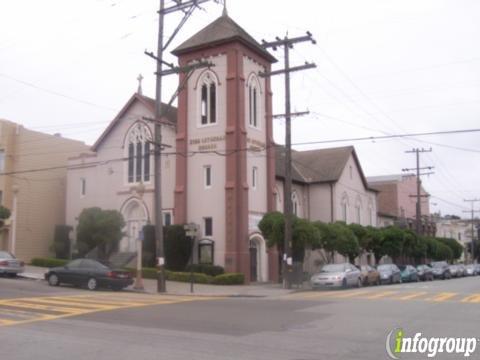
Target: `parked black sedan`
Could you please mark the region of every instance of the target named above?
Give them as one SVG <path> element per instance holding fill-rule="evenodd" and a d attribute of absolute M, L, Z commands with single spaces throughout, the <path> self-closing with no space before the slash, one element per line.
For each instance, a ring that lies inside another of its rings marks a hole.
<path fill-rule="evenodd" d="M 45 278 L 50 286 L 57 286 L 62 283 L 80 286 L 85 286 L 90 290 L 95 290 L 100 287 L 110 288 L 114 290 L 120 290 L 132 284 L 133 280 L 131 274 L 127 271 L 119 270 L 115 270 L 104 264 L 98 261 L 90 259 L 76 259 L 66 264 L 65 266 L 52 268 L 45 274 Z"/>

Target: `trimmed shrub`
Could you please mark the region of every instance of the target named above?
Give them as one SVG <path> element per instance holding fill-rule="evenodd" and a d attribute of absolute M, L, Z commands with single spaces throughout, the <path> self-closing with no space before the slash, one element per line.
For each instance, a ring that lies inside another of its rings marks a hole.
<path fill-rule="evenodd" d="M 142 243 L 142 262 L 145 267 L 155 267 L 156 263 L 156 248 L 155 229 L 155 225 L 146 225 L 143 227 L 144 239 Z"/>
<path fill-rule="evenodd" d="M 165 261 L 166 262 L 165 266 L 168 270 L 177 271 L 183 271 L 189 262 L 192 248 L 192 244 L 189 238 L 186 237 L 185 231 L 182 225 L 171 225 L 164 227 L 164 239 Z"/>
<path fill-rule="evenodd" d="M 173 281 L 184 282 L 190 282 L 191 280 L 191 274 L 186 272 L 174 272 L 168 271 L 166 276 L 167 280 Z M 213 277 L 205 274 L 199 273 L 193 273 L 194 282 L 200 284 L 208 284 L 212 283 Z"/>
<path fill-rule="evenodd" d="M 69 262 L 70 260 L 59 259 L 51 258 L 33 258 L 31 261 L 31 265 L 41 267 L 58 267 L 63 266 Z"/>
<path fill-rule="evenodd" d="M 215 276 L 220 275 L 225 273 L 224 268 L 220 266 L 208 264 L 193 264 L 187 266 L 185 271 L 188 272 L 192 271 L 196 273 L 201 273 L 212 276 Z"/>
<path fill-rule="evenodd" d="M 56 225 L 54 233 L 54 242 L 51 249 L 55 252 L 55 257 L 58 259 L 68 259 L 70 255 L 70 244 L 69 233 L 73 230 L 72 226 L 66 225 Z"/>
<path fill-rule="evenodd" d="M 212 283 L 212 284 L 219 285 L 243 285 L 244 283 L 244 275 L 240 273 L 224 273 L 226 274 L 219 275 L 214 277 Z"/>

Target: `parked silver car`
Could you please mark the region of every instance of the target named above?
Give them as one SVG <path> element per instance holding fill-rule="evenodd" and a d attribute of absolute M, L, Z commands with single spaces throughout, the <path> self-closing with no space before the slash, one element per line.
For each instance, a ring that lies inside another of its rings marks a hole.
<path fill-rule="evenodd" d="M 473 276 L 477 275 L 477 272 L 475 268 L 475 264 L 470 264 L 466 266 L 465 265 L 465 269 L 467 273 L 467 276 Z"/>
<path fill-rule="evenodd" d="M 19 273 L 24 272 L 24 262 L 16 259 L 14 255 L 9 252 L 4 251 L 0 251 L 0 275 L 5 274 L 11 276 L 15 276 Z"/>
<path fill-rule="evenodd" d="M 328 264 L 323 267 L 318 274 L 313 275 L 311 278 L 311 287 L 314 289 L 338 287 L 345 287 L 353 286 L 362 287 L 362 279 L 360 270 L 350 263 L 342 263 L 340 264 Z"/>
<path fill-rule="evenodd" d="M 380 279 L 382 283 L 390 283 L 388 284 L 400 283 L 402 282 L 400 269 L 394 264 L 382 264 L 377 267 L 377 269 L 380 274 Z"/>

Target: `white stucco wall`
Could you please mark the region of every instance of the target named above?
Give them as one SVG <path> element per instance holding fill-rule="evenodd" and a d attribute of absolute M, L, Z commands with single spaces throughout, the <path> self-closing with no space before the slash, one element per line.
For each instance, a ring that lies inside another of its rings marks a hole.
<path fill-rule="evenodd" d="M 257 149 L 260 151 L 247 151 L 247 181 L 249 188 L 248 205 L 249 203 L 249 232 L 258 230 L 256 225 L 263 215 L 267 210 L 267 160 L 265 147 L 267 142 L 266 132 L 265 105 L 265 79 L 258 76 L 259 72 L 265 70 L 262 66 L 247 56 L 243 56 L 243 62 L 245 85 L 244 89 L 245 103 L 245 126 L 247 133 L 247 148 Z M 257 127 L 251 126 L 249 120 L 249 86 L 252 82 L 257 85 Z M 257 182 L 256 187 L 253 187 L 253 170 L 254 166 L 257 170 Z"/>
<path fill-rule="evenodd" d="M 200 237 L 204 239 L 204 217 L 211 217 L 213 221 L 213 235 L 209 238 L 215 241 L 215 248 L 214 260 L 216 264 L 224 266 L 225 256 L 225 216 L 226 210 L 225 206 L 226 157 L 212 153 L 208 154 L 196 154 L 187 161 L 187 216 L 188 222 L 193 222 L 200 225 Z M 217 82 L 216 119 L 216 124 L 205 126 L 200 125 L 201 103 L 200 93 L 201 88 L 198 84 L 199 79 L 206 71 L 202 69 L 195 71 L 188 82 L 188 151 L 196 152 L 203 149 L 207 151 L 212 150 L 225 154 L 226 106 L 226 77 L 227 61 L 225 54 L 206 59 L 216 65 L 210 70 L 215 76 Z M 210 166 L 212 173 L 212 184 L 210 188 L 206 188 L 204 182 L 204 170 L 205 166 Z"/>
<path fill-rule="evenodd" d="M 361 178 L 361 175 L 359 170 L 352 155 L 351 155 L 339 179 L 335 184 L 335 199 L 334 203 L 335 211 L 335 221 L 344 220 L 342 216 L 342 201 L 347 198 L 347 223 L 358 223 L 365 226 L 368 225 L 376 226 L 376 193 L 372 191 L 366 190 Z M 356 207 L 360 206 L 360 222 L 357 218 Z"/>
<path fill-rule="evenodd" d="M 132 198 L 138 199 L 146 208 L 147 217 L 153 221 L 155 215 L 153 204 L 154 160 L 152 155 L 150 161 L 151 174 L 150 181 L 143 184 L 143 189 L 139 191 L 138 184 L 128 183 L 127 174 L 128 169 L 126 160 L 125 137 L 130 127 L 144 116 L 152 117 L 152 113 L 142 104 L 136 101 L 119 120 L 109 134 L 100 145 L 94 157 L 74 158 L 69 160 L 69 168 L 67 175 L 66 224 L 76 227 L 79 215 L 84 208 L 97 207 L 121 211 L 125 203 Z M 162 161 L 162 185 L 163 207 L 164 211 L 173 209 L 174 202 L 175 162 L 173 156 L 163 156 Z M 163 138 L 162 142 L 171 146 L 165 152 L 175 152 L 175 132 L 173 128 L 164 126 L 162 132 Z M 81 178 L 86 179 L 86 195 L 81 194 Z M 147 124 L 153 135 L 153 124 Z"/>

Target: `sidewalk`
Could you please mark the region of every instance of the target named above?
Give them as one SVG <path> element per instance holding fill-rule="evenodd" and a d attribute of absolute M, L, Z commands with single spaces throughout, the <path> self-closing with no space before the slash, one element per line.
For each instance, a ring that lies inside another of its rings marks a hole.
<path fill-rule="evenodd" d="M 166 283 L 167 295 L 183 295 L 206 296 L 241 297 L 276 297 L 299 291 L 300 289 L 283 289 L 281 284 L 273 284 L 269 283 L 249 285 L 220 285 L 194 284 L 194 293 L 190 293 L 190 283 L 167 281 Z M 48 268 L 37 267 L 26 265 L 24 273 L 19 274 L 19 276 L 35 280 L 43 280 Z M 147 293 L 157 294 L 157 281 L 150 279 L 144 279 L 144 292 Z M 125 290 L 135 291 L 131 285 Z"/>

